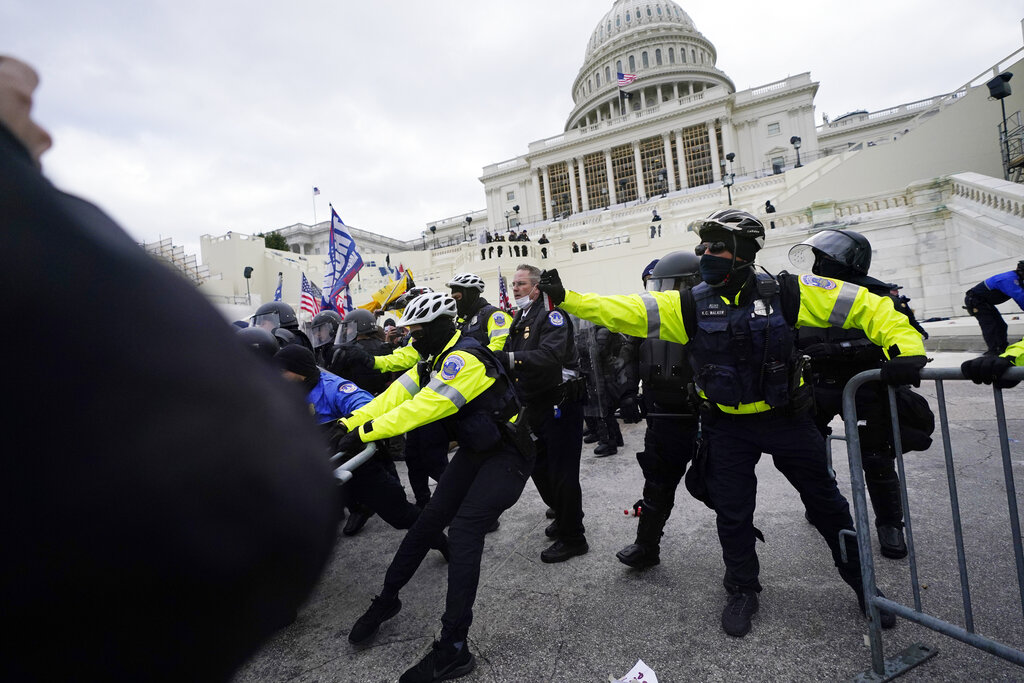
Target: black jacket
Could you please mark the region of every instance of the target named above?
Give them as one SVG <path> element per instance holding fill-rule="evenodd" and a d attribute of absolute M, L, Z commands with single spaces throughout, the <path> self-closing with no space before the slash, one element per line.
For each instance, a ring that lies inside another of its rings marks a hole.
<path fill-rule="evenodd" d="M 537 400 L 545 401 L 556 393 L 564 380 L 563 369 L 575 372 L 578 368 L 578 362 L 571 319 L 569 315 L 557 308 L 549 312 L 545 308 L 542 300 L 538 299 L 525 312 L 521 310 L 516 313 L 504 350 L 508 352 L 512 377 L 520 394 L 527 404 Z"/>

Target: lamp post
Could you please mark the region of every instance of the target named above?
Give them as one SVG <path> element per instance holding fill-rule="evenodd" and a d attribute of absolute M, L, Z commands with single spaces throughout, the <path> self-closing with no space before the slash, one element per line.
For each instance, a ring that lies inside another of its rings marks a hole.
<path fill-rule="evenodd" d="M 243 272 L 243 276 L 246 280 L 247 292 L 247 301 L 249 306 L 251 306 L 251 297 L 249 281 L 253 272 L 254 268 L 250 266 L 245 266 Z"/>
<path fill-rule="evenodd" d="M 1008 133 L 1007 120 L 1005 110 L 1005 98 L 1011 94 L 1011 89 L 1008 81 L 1012 78 L 1012 73 L 1005 71 L 986 83 L 989 89 L 991 98 L 999 100 L 1001 105 L 1003 122 L 1002 135 L 1005 156 L 1004 163 L 1004 179 L 1009 180 L 1009 171 L 1010 155 Z"/>
<path fill-rule="evenodd" d="M 436 234 L 437 226 L 433 225 L 429 227 L 430 232 L 431 230 L 434 246 L 436 249 L 437 247 L 437 241 Z"/>
<path fill-rule="evenodd" d="M 464 241 L 468 241 L 468 228 L 472 221 L 473 220 L 471 216 L 466 216 L 465 221 L 463 226 L 464 234 Z"/>
<path fill-rule="evenodd" d="M 724 175 L 722 181 L 727 190 L 728 196 L 728 205 L 731 206 L 732 204 L 731 192 L 731 188 L 734 183 L 734 173 L 729 173 Z"/>
<path fill-rule="evenodd" d="M 802 166 L 800 159 L 800 154 L 799 150 L 802 142 L 800 136 L 793 136 L 790 138 L 790 142 L 796 150 L 796 161 L 795 168 L 798 168 Z"/>

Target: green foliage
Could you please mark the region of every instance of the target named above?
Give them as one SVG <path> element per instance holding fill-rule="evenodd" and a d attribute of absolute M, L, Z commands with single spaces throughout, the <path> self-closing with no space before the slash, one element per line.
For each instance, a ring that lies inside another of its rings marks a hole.
<path fill-rule="evenodd" d="M 267 234 L 260 233 L 256 236 L 263 237 L 265 242 L 265 246 L 268 248 L 287 251 L 289 248 L 285 239 L 285 238 L 276 232 L 271 232 Z"/>

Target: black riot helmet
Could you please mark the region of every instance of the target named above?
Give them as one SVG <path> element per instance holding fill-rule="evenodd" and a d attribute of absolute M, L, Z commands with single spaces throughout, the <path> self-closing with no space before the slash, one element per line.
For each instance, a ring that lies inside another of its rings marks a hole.
<path fill-rule="evenodd" d="M 851 230 L 827 229 L 811 235 L 801 243 L 791 248 L 789 252 L 790 261 L 799 269 L 826 277 L 839 277 L 850 272 L 861 275 L 867 275 L 871 264 L 871 245 L 864 236 Z"/>
<path fill-rule="evenodd" d="M 347 313 L 338 329 L 336 343 L 341 344 L 354 341 L 358 335 L 371 333 L 378 329 L 375 315 L 371 312 L 367 310 L 357 308 Z"/>
<path fill-rule="evenodd" d="M 1015 272 L 1020 280 L 1024 283 L 1024 260 L 1020 260 L 1017 264 Z"/>
<path fill-rule="evenodd" d="M 259 354 L 267 358 L 272 358 L 280 348 L 280 344 L 277 338 L 269 331 L 261 327 L 247 327 L 238 330 L 237 335 L 238 339 L 247 347 L 252 349 Z"/>
<path fill-rule="evenodd" d="M 309 337 L 314 348 L 318 348 L 325 345 L 333 343 L 337 334 L 338 329 L 342 322 L 342 318 L 335 310 L 327 310 L 321 312 L 314 317 L 311 322 Z"/>
<path fill-rule="evenodd" d="M 266 302 L 258 308 L 250 320 L 252 326 L 258 326 L 270 330 L 280 327 L 293 331 L 299 330 L 297 317 L 293 308 L 283 301 Z"/>
<path fill-rule="evenodd" d="M 691 251 L 675 251 L 662 258 L 656 263 L 646 284 L 646 290 L 651 291 L 664 291 L 677 290 L 681 291 L 691 288 L 701 281 L 699 269 L 700 257 Z"/>

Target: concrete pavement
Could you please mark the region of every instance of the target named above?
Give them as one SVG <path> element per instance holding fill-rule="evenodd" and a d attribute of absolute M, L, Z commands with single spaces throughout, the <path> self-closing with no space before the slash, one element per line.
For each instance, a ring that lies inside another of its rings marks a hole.
<path fill-rule="evenodd" d="M 725 635 L 719 622 L 726 595 L 720 583 L 723 569 L 713 513 L 681 489 L 663 541 L 661 565 L 639 573 L 620 564 L 613 554 L 633 539 L 637 520 L 622 513 L 640 496 L 643 481 L 633 454 L 642 447 L 643 424 L 623 426 L 625 445 L 614 457 L 598 458 L 585 446 L 581 473 L 590 553 L 558 565 L 541 564 L 538 553 L 546 547 L 544 506 L 531 482 L 518 503 L 503 515 L 500 529 L 487 537 L 470 646 L 479 664 L 465 682 L 607 681 L 610 673 L 620 677 L 642 658 L 662 681 L 817 681 L 849 679 L 870 667 L 866 622 L 860 616 L 853 592 L 838 578 L 825 543 L 805 520 L 798 496 L 765 456 L 758 467 L 759 487 L 756 522 L 768 541 L 758 546 L 764 590 L 751 633 L 739 640 Z M 402 596 L 403 610 L 383 626 L 372 644 L 358 649 L 347 643 L 348 630 L 376 593 L 402 534 L 373 517 L 359 536 L 341 536 L 320 584 L 293 624 L 274 638 L 236 675 L 237 682 L 393 681 L 424 654 L 439 632 L 447 565 L 431 552 Z M 962 382 L 945 382 L 977 630 L 1024 650 L 1024 621 L 1015 571 L 990 389 Z M 943 452 L 938 439 L 929 452 L 907 454 L 908 487 L 926 612 L 963 624 Z M 882 637 L 889 656 L 918 641 L 938 648 L 939 654 L 901 679 L 909 681 L 1024 680 L 1024 669 L 902 620 Z M 1017 471 L 1017 492 L 1024 490 L 1024 386 L 1005 392 L 1012 460 Z M 907 560 L 881 559 L 873 537 L 880 586 L 890 598 L 912 604 Z M 835 459 L 841 489 L 849 497 L 849 472 L 841 445 Z M 975 354 L 938 353 L 932 366 L 954 366 Z M 935 383 L 926 383 L 921 392 L 936 406 Z"/>

